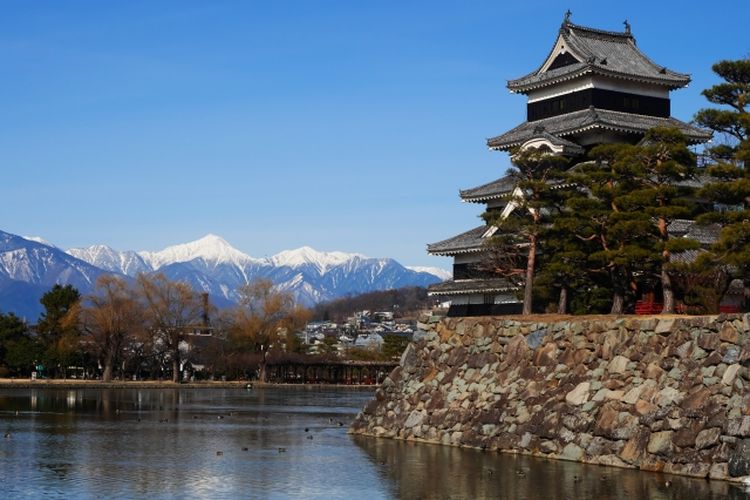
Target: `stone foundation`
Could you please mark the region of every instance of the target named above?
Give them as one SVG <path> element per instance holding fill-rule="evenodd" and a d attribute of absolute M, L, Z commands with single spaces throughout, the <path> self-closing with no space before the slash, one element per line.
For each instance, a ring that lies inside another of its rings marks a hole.
<path fill-rule="evenodd" d="M 504 318 L 449 318 L 429 323 L 429 331 L 409 345 L 400 362 L 350 428 L 352 433 L 519 453 L 559 459 L 719 479 L 738 479 L 750 473 L 750 314 L 690 317 L 605 317 L 526 321 Z"/>

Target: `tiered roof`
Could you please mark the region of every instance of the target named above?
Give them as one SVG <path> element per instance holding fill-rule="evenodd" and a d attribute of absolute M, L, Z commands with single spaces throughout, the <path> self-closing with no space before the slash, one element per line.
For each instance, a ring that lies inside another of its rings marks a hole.
<path fill-rule="evenodd" d="M 686 86 L 690 81 L 690 75 L 673 71 L 657 64 L 639 50 L 627 24 L 625 32 L 606 31 L 577 25 L 569 22 L 567 15 L 560 29 L 559 37 L 542 66 L 525 76 L 508 82 L 508 87 L 512 92 L 526 93 L 532 90 L 588 75 L 598 75 L 664 86 L 671 90 Z M 546 69 L 556 64 L 549 59 L 556 55 L 556 50 L 560 44 L 564 44 L 564 49 L 569 58 L 559 66 L 552 69 Z"/>
<path fill-rule="evenodd" d="M 481 251 L 484 240 L 483 236 L 488 232 L 491 228 L 486 225 L 482 225 L 453 237 L 431 244 L 426 245 L 428 253 L 435 255 L 453 255 L 477 252 Z"/>
<path fill-rule="evenodd" d="M 643 135 L 650 129 L 656 127 L 674 127 L 680 130 L 691 143 L 701 143 L 707 141 L 711 138 L 711 133 L 693 126 L 671 117 L 667 118 L 621 112 L 591 107 L 587 109 L 524 123 L 499 136 L 487 140 L 488 147 L 497 150 L 508 150 L 540 136 L 539 129 L 559 138 L 576 135 L 586 131 L 598 129 L 632 134 Z"/>
<path fill-rule="evenodd" d="M 685 86 L 690 82 L 690 76 L 670 70 L 655 63 L 639 50 L 626 21 L 625 32 L 606 31 L 576 25 L 569 22 L 569 11 L 560 29 L 559 35 L 544 63 L 538 69 L 523 77 L 508 82 L 508 88 L 514 93 L 529 94 L 536 90 L 574 80 L 597 76 L 613 81 L 620 80 L 632 82 L 660 93 Z M 632 137 L 634 142 L 653 127 L 671 127 L 679 129 L 692 144 L 710 140 L 711 133 L 673 118 L 603 109 L 592 106 L 587 109 L 572 111 L 524 123 L 505 133 L 487 140 L 490 149 L 509 151 L 520 146 L 529 147 L 545 144 L 557 154 L 582 156 L 586 151 L 581 144 L 587 134 L 607 131 Z M 498 228 L 483 225 L 442 241 L 427 245 L 429 254 L 453 256 L 481 252 L 487 239 Z M 468 295 L 502 293 L 518 290 L 518 286 L 502 278 L 447 281 L 429 288 L 430 295 Z M 510 196 L 518 181 L 510 174 L 478 187 L 459 191 L 461 199 L 467 202 L 484 203 Z M 676 220 L 670 230 L 675 237 L 692 237 L 706 245 L 714 236 L 713 229 L 701 228 Z M 599 79 L 582 81 L 588 85 L 598 85 Z M 675 258 L 696 258 L 686 254 Z"/>
<path fill-rule="evenodd" d="M 448 281 L 432 285 L 430 285 L 429 290 L 430 295 L 440 296 L 445 295 L 449 296 L 500 293 L 511 292 L 519 290 L 518 286 L 503 278 L 493 278 L 491 279 L 475 279 Z"/>
<path fill-rule="evenodd" d="M 517 179 L 510 175 L 506 175 L 496 180 L 477 187 L 459 191 L 461 199 L 466 202 L 481 203 L 504 197 L 511 193 L 517 183 Z"/>

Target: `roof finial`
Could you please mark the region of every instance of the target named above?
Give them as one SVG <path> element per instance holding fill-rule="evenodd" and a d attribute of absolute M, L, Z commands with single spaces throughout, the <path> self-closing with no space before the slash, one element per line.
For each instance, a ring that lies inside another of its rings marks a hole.
<path fill-rule="evenodd" d="M 630 34 L 631 32 L 631 28 L 630 24 L 627 19 L 623 22 L 623 23 L 625 27 L 625 32 L 626 34 Z"/>
<path fill-rule="evenodd" d="M 569 9 L 566 10 L 563 23 L 566 24 L 567 24 L 570 22 L 570 18 L 572 14 L 571 10 Z"/>

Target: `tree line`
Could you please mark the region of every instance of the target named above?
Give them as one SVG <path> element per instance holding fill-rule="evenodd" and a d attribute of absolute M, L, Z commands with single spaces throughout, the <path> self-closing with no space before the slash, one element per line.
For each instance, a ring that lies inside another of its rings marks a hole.
<path fill-rule="evenodd" d="M 195 357 L 197 339 L 201 339 L 201 362 L 210 364 L 211 373 L 246 377 L 257 368 L 258 377 L 265 381 L 268 358 L 279 352 L 302 352 L 301 343 L 295 334 L 308 320 L 309 312 L 296 304 L 291 294 L 275 290 L 271 281 L 259 280 L 239 288 L 240 299 L 236 307 L 218 312 L 209 302 L 208 295 L 196 292 L 187 283 L 169 280 L 164 274 L 141 274 L 133 281 L 112 275 L 103 275 L 98 279 L 93 293 L 84 297 L 71 285 L 56 285 L 41 298 L 44 311 L 33 329 L 13 314 L 0 314 L 0 376 L 27 376 L 34 370 L 41 376 L 62 377 L 82 375 L 68 373 L 71 367 L 104 381 L 129 377 L 167 378 L 177 382 Z"/>
<path fill-rule="evenodd" d="M 436 302 L 428 297 L 427 290 L 423 287 L 402 287 L 404 288 L 368 292 L 358 295 L 339 298 L 331 301 L 315 305 L 312 309 L 313 319 L 319 321 L 330 321 L 342 322 L 356 312 L 365 310 L 374 311 L 393 311 L 396 317 L 410 316 L 423 309 L 429 309 Z"/>
<path fill-rule="evenodd" d="M 505 219 L 498 210 L 487 210 L 482 218 L 499 229 L 487 245 L 487 256 L 480 268 L 516 283 L 522 291 L 524 315 L 536 310 L 563 313 L 624 313 L 641 296 L 660 289 L 663 299 L 663 314 L 676 312 L 678 296 L 683 310 L 699 313 L 717 312 L 721 300 L 733 279 L 742 280 L 744 311 L 750 308 L 750 177 L 747 166 L 750 159 L 750 114 L 747 109 L 750 98 L 750 59 L 717 62 L 712 70 L 724 81 L 702 92 L 709 102 L 720 107 L 700 110 L 693 121 L 715 132 L 716 144 L 703 150 L 705 164 L 700 166 L 686 138 L 676 129 L 654 128 L 637 144 L 607 144 L 594 147 L 583 162 L 571 166 L 568 159 L 539 148 L 513 152 L 511 173 L 516 179 L 519 190 L 508 200 L 517 208 Z M 713 244 L 670 234 L 671 224 L 679 219 L 693 220 L 718 236 Z"/>

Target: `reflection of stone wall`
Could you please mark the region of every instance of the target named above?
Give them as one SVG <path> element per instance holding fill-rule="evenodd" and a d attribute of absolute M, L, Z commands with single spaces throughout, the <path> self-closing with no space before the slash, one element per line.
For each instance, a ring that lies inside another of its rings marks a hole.
<path fill-rule="evenodd" d="M 399 366 L 393 371 L 352 426 L 353 433 L 537 455 L 546 457 L 723 479 L 750 474 L 750 314 L 694 317 L 617 318 L 603 317 L 550 322 L 494 318 L 450 318 L 431 325 L 432 331 L 406 349 Z"/>

